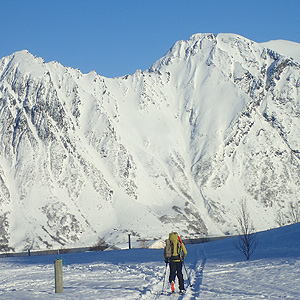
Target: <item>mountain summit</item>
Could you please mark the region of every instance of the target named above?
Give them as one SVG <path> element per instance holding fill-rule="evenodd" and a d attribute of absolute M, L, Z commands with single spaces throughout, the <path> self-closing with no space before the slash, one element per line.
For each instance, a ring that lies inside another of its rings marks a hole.
<path fill-rule="evenodd" d="M 93 72 L 86 74 L 55 62 L 47 63 L 25 51 L 17 52 L 0 60 L 0 222 L 0 246 L 3 251 L 65 247 L 94 244 L 100 236 L 110 243 L 124 241 L 129 233 L 138 238 L 162 238 L 170 230 L 178 230 L 184 238 L 235 233 L 240 201 L 245 200 L 255 227 L 259 230 L 276 226 L 275 218 L 279 214 L 288 221 L 288 204 L 298 199 L 300 183 L 300 65 L 291 58 L 245 38 L 234 34 L 195 34 L 187 41 L 179 41 L 148 70 L 113 79 L 103 77 Z"/>

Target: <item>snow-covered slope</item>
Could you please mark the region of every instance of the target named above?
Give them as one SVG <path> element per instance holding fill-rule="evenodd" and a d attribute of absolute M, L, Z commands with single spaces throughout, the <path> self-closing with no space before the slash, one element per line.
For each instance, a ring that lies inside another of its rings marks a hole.
<path fill-rule="evenodd" d="M 271 49 L 279 53 L 291 58 L 297 62 L 300 63 L 300 44 L 295 42 L 284 40 L 270 40 L 272 41 L 261 43 L 259 44 L 262 46 Z"/>
<path fill-rule="evenodd" d="M 234 246 L 236 237 L 209 243 L 194 245 L 186 245 L 188 253 L 184 263 L 183 273 L 185 281 L 186 293 L 182 296 L 178 294 L 178 283 L 177 278 L 175 284 L 176 294 L 169 296 L 169 290 L 168 279 L 169 271 L 165 269 L 165 264 L 163 260 L 163 250 L 137 249 L 100 252 L 75 253 L 71 254 L 0 258 L 0 277 L 1 283 L 0 296 L 1 300 L 38 299 L 48 300 L 57 299 L 87 300 L 100 299 L 142 299 L 146 300 L 163 299 L 220 299 L 228 300 L 237 299 L 300 299 L 299 285 L 300 248 L 300 223 L 291 226 L 275 229 L 258 234 L 258 246 L 248 262 Z M 55 259 L 63 259 L 63 294 L 54 294 L 55 288 L 53 263 Z"/>
<path fill-rule="evenodd" d="M 148 70 L 119 78 L 105 78 L 93 72 L 85 74 L 54 62 L 47 63 L 23 50 L 0 60 L 0 201 L 1 249 L 13 248 L 17 250 L 75 246 L 95 243 L 100 236 L 108 242 L 119 242 L 127 239 L 128 232 L 137 238 L 159 238 L 171 230 L 178 230 L 185 237 L 233 233 L 236 229 L 239 202 L 243 199 L 247 201 L 249 212 L 257 229 L 274 227 L 276 215 L 280 212 L 287 218 L 289 202 L 298 198 L 300 185 L 299 142 L 300 129 L 299 108 L 300 75 L 298 63 L 243 37 L 231 34 L 196 34 L 188 40 L 175 43 L 168 53 Z"/>

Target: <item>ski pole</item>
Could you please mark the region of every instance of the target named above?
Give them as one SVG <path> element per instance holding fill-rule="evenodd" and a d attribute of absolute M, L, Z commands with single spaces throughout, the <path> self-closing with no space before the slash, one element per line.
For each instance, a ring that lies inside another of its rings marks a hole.
<path fill-rule="evenodd" d="M 166 261 L 166 265 L 163 277 L 164 277 L 162 289 L 161 294 L 163 294 L 163 293 L 165 282 L 166 275 L 167 271 L 167 267 L 168 263 Z"/>
<path fill-rule="evenodd" d="M 183 265 L 187 276 L 187 278 L 189 282 L 189 286 L 193 287 L 192 286 L 192 284 L 191 284 L 189 276 L 187 272 L 186 267 L 183 261 Z"/>

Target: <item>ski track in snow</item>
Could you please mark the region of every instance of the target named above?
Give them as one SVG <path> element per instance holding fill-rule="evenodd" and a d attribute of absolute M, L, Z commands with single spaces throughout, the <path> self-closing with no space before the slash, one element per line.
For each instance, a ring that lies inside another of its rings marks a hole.
<path fill-rule="evenodd" d="M 0 276 L 0 299 L 53 299 L 53 295 L 57 299 L 157 299 L 169 299 L 169 295 L 161 294 L 163 284 L 165 267 L 162 255 L 162 249 L 156 252 L 156 261 L 152 262 L 121 263 L 111 262 L 72 263 L 72 259 L 73 255 L 66 254 L 61 256 L 64 262 L 63 270 L 64 290 L 64 294 L 55 294 L 54 291 L 54 265 L 50 264 L 58 257 L 54 256 L 38 257 L 8 258 L 2 259 L 0 262 L 1 275 Z M 176 294 L 172 295 L 172 299 L 193 299 L 199 296 L 200 292 L 199 286 L 201 285 L 203 271 L 202 260 L 203 251 L 195 250 L 195 254 L 191 251 L 190 255 L 193 259 L 192 263 L 187 262 L 183 270 L 187 292 L 183 295 Z M 168 277 L 169 275 L 169 267 L 167 267 L 164 285 L 164 293 L 169 291 Z M 187 278 L 187 273 L 190 278 L 192 286 L 189 286 L 189 282 Z M 128 251 L 123 250 L 124 254 L 132 255 Z M 102 256 L 97 253 L 98 258 Z M 143 251 L 147 254 L 147 249 Z"/>
<path fill-rule="evenodd" d="M 159 261 L 142 263 L 106 263 L 102 262 L 69 264 L 65 261 L 64 270 L 64 294 L 54 294 L 54 269 L 52 263 L 44 264 L 31 262 L 31 258 L 6 258 L 1 263 L 0 299 L 118 299 L 171 299 L 192 299 L 281 299 L 276 296 L 279 292 L 287 299 L 297 299 L 299 292 L 293 291 L 290 283 L 284 284 L 288 272 L 296 284 L 300 280 L 296 277 L 296 273 L 290 272 L 290 267 L 295 266 L 299 272 L 300 262 L 292 260 L 274 263 L 255 262 L 247 266 L 247 262 L 235 263 L 209 263 L 209 269 L 205 274 L 204 269 L 206 262 L 204 251 L 199 247 L 195 249 L 195 253 L 189 253 L 194 261 L 185 264 L 191 283 L 190 287 L 184 268 L 183 272 L 187 289 L 185 295 L 161 295 L 161 290 L 163 285 L 164 263 Z M 167 271 L 164 288 L 164 294 L 169 290 L 168 279 L 169 272 Z M 280 281 L 280 288 L 273 289 L 273 283 L 275 287 Z M 64 255 L 64 260 L 68 261 L 68 255 Z M 265 275 L 269 282 L 263 282 Z M 252 291 L 248 288 L 254 287 Z"/>
<path fill-rule="evenodd" d="M 185 281 L 186 293 L 182 295 L 170 295 L 168 281 L 169 267 L 164 280 L 165 267 L 162 250 L 139 249 L 78 253 L 69 254 L 23 257 L 12 257 L 0 258 L 0 300 L 59 299 L 96 299 L 141 299 L 145 300 L 164 299 L 259 299 L 300 299 L 300 280 L 299 276 L 300 266 L 300 248 L 299 239 L 300 225 L 294 226 L 259 234 L 259 245 L 252 260 L 248 261 L 240 254 L 234 246 L 235 238 L 197 245 L 187 245 L 188 255 L 185 261 L 183 271 Z M 63 275 L 64 293 L 55 295 L 54 272 L 54 260 L 58 258 L 62 258 L 64 262 L 63 269 Z M 164 287 L 162 295 L 163 282 Z"/>

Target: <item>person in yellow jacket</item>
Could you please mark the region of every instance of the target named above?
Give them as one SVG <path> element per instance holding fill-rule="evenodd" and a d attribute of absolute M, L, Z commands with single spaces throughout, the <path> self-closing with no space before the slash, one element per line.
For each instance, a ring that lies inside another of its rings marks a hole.
<path fill-rule="evenodd" d="M 169 277 L 169 281 L 171 285 L 171 291 L 175 293 L 175 286 L 174 284 L 176 276 L 176 274 L 179 282 L 179 289 L 181 294 L 185 291 L 184 286 L 184 282 L 182 270 L 183 259 L 186 257 L 187 253 L 186 247 L 179 236 L 176 232 L 173 232 L 169 234 L 169 241 L 170 247 L 167 242 L 167 244 L 165 248 L 164 249 L 164 258 L 166 263 L 169 263 L 170 273 Z"/>

